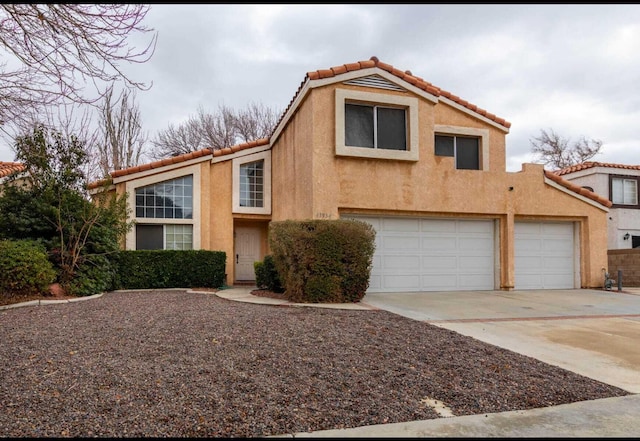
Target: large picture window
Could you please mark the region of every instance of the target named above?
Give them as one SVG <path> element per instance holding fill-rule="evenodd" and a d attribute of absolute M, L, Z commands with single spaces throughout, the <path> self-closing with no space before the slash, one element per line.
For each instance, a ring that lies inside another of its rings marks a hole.
<path fill-rule="evenodd" d="M 136 188 L 135 192 L 136 214 L 136 218 L 157 218 L 180 219 L 193 219 L 193 176 L 190 175 L 142 187 Z"/>
<path fill-rule="evenodd" d="M 245 163 L 240 165 L 240 199 L 239 199 L 241 207 L 264 207 L 264 160 L 254 161 L 255 162 Z"/>
<path fill-rule="evenodd" d="M 447 156 L 455 158 L 456 169 L 461 169 L 480 170 L 480 141 L 478 137 L 453 136 L 449 135 L 435 135 L 435 155 L 440 156 Z"/>
<path fill-rule="evenodd" d="M 633 177 L 626 178 L 620 177 L 611 177 L 611 200 L 613 204 L 620 205 L 638 205 L 637 178 Z"/>
<path fill-rule="evenodd" d="M 345 108 L 345 146 L 360 147 L 394 150 L 407 150 L 407 138 L 406 115 L 405 109 L 387 107 L 371 105 L 353 104 L 346 103 Z"/>

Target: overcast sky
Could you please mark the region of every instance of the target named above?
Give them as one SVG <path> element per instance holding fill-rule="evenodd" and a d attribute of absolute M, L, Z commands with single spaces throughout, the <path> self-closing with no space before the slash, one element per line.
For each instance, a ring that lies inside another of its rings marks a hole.
<path fill-rule="evenodd" d="M 512 123 L 507 139 L 507 171 L 520 171 L 522 162 L 532 162 L 530 139 L 548 128 L 573 141 L 582 136 L 603 141 L 602 153 L 593 160 L 640 165 L 640 5 L 420 5 L 340 4 L 263 5 L 197 4 L 165 5 L 153 4 L 145 20 L 145 25 L 159 32 L 156 52 L 148 63 L 128 67 L 126 71 L 136 81 L 153 82 L 151 90 L 136 93 L 144 127 L 151 137 L 171 124 L 178 124 L 197 113 L 199 106 L 214 113 L 221 104 L 244 110 L 252 101 L 282 111 L 290 102 L 307 72 L 364 60 L 373 56 L 403 71 L 409 70 L 415 75 Z M 0 145 L 0 161 L 13 161 L 15 156 L 8 145 Z"/>

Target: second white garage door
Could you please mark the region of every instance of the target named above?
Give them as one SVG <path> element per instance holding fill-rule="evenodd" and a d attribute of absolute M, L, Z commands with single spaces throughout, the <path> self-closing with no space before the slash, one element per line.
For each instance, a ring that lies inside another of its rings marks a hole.
<path fill-rule="evenodd" d="M 376 217 L 362 217 L 348 216 L 371 223 L 376 231 L 376 246 L 368 292 L 452 291 L 457 290 L 494 290 L 494 223 L 490 220 L 465 220 Z"/>
<path fill-rule="evenodd" d="M 570 222 L 553 223 L 549 222 L 515 222 L 515 289 L 574 289 L 574 281 L 578 275 L 573 268 L 577 268 L 574 243 L 574 225 Z"/>

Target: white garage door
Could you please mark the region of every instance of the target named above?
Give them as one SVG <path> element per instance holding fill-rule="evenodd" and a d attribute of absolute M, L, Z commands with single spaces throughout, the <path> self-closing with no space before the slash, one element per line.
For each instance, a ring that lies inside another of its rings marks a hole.
<path fill-rule="evenodd" d="M 515 222 L 515 289 L 573 289 L 576 276 L 574 268 L 579 268 L 575 265 L 574 238 L 574 228 L 573 223 L 567 222 L 559 223 L 537 222 Z"/>
<path fill-rule="evenodd" d="M 368 292 L 452 291 L 457 290 L 494 290 L 494 225 L 492 220 L 465 220 L 376 217 L 350 217 L 369 222 L 376 230 L 376 250 L 374 256 Z"/>

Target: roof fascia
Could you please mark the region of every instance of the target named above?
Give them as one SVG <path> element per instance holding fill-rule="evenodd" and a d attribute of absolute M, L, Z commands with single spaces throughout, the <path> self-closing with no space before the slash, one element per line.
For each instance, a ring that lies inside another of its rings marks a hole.
<path fill-rule="evenodd" d="M 113 184 L 116 184 L 129 181 L 130 180 L 137 179 L 151 175 L 162 173 L 176 169 L 192 165 L 200 162 L 209 161 L 211 154 L 185 161 L 167 165 L 142 171 L 134 173 L 121 176 L 113 179 Z"/>
<path fill-rule="evenodd" d="M 218 163 L 249 155 L 262 152 L 270 149 L 272 144 L 271 142 L 268 144 L 247 149 L 240 150 L 233 153 L 220 156 L 215 156 L 211 159 L 211 163 Z"/>
<path fill-rule="evenodd" d="M 547 184 L 571 196 L 581 200 L 595 207 L 600 209 L 605 212 L 609 212 L 609 208 L 608 208 L 593 200 L 579 194 L 557 183 L 550 179 L 545 176 L 543 181 Z"/>

